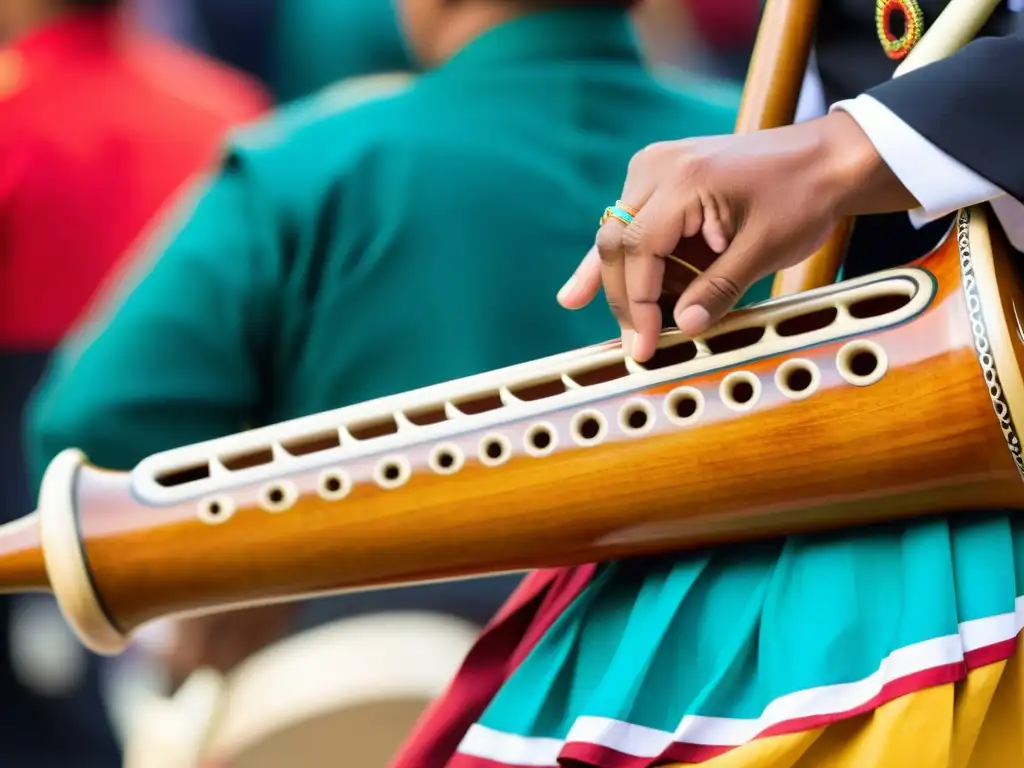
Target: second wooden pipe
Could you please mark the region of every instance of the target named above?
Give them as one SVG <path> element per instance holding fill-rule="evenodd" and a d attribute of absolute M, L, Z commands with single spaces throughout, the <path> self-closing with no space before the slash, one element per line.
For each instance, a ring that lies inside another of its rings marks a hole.
<path fill-rule="evenodd" d="M 769 129 L 792 124 L 809 59 L 819 10 L 819 0 L 768 0 L 764 9 L 746 79 L 735 129 L 738 133 Z"/>

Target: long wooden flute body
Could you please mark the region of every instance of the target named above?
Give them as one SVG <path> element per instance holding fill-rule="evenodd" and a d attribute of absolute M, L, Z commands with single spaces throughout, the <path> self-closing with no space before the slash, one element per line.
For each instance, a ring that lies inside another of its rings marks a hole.
<path fill-rule="evenodd" d="M 1013 421 L 1024 419 L 1024 335 L 1017 320 L 1024 292 L 996 231 L 992 239 L 982 209 L 961 213 L 957 227 L 937 250 L 916 264 L 735 312 L 702 339 L 666 331 L 656 357 L 642 365 L 624 357 L 617 341 L 155 455 L 125 474 L 90 467 L 76 450 L 60 454 L 45 476 L 38 513 L 0 530 L 0 589 L 52 589 L 83 642 L 99 652 L 116 653 L 138 626 L 159 617 L 338 591 L 588 562 L 965 509 L 1024 507 L 1020 446 Z"/>

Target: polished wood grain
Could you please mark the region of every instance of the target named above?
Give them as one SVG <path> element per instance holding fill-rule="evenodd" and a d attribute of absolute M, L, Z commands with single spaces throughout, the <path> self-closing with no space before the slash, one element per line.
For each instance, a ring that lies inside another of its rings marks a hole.
<path fill-rule="evenodd" d="M 602 444 L 582 448 L 564 438 L 574 411 L 545 416 L 562 440 L 554 453 L 539 459 L 519 453 L 501 467 L 483 467 L 469 450 L 484 433 L 466 434 L 467 461 L 458 473 L 441 477 L 426 467 L 427 447 L 409 447 L 413 475 L 405 486 L 390 491 L 377 487 L 360 467 L 350 467 L 357 481 L 347 499 L 326 502 L 317 493 L 317 471 L 287 477 L 299 490 L 298 502 L 287 511 L 272 514 L 257 507 L 257 488 L 236 488 L 237 513 L 219 526 L 200 522 L 195 502 L 160 508 L 145 507 L 133 497 L 128 476 L 87 468 L 79 473 L 77 496 L 88 562 L 103 603 L 126 632 L 161 615 L 349 589 L 597 561 L 805 531 L 830 529 L 961 509 L 1016 507 L 1024 504 L 1024 485 L 1007 450 L 975 355 L 960 284 L 954 237 L 923 263 L 938 279 L 938 293 L 929 308 L 909 322 L 868 334 L 889 356 L 889 372 L 873 386 L 851 386 L 840 377 L 835 357 L 845 341 L 835 341 L 690 377 L 683 383 L 704 393 L 704 414 L 692 427 L 669 424 L 660 407 L 679 380 L 639 393 L 655 409 L 656 428 L 642 436 L 624 436 L 614 424 L 617 409 L 637 395 L 609 397 L 592 407 L 606 414 L 612 427 Z M 774 374 L 782 362 L 796 357 L 813 362 L 821 371 L 821 388 L 805 400 L 790 401 L 775 387 Z M 762 399 L 748 412 L 731 411 L 718 395 L 722 380 L 736 369 L 752 373 L 761 381 Z M 532 422 L 511 421 L 499 430 L 518 446 Z"/>
<path fill-rule="evenodd" d="M 22 519 L 0 526 L 0 593 L 18 593 L 49 590 L 49 583 L 42 548 L 38 515 L 34 513 Z"/>
<path fill-rule="evenodd" d="M 819 0 L 768 0 L 764 9 L 746 79 L 735 131 L 739 133 L 780 127 L 792 123 L 809 59 L 819 8 Z"/>

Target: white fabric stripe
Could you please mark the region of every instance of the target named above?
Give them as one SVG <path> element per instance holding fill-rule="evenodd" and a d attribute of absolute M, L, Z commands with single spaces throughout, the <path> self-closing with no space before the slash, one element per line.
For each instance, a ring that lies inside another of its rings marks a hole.
<path fill-rule="evenodd" d="M 458 749 L 459 754 L 490 760 L 495 760 L 512 765 L 520 766 L 537 766 L 547 768 L 557 765 L 558 756 L 564 745 L 564 741 L 558 739 L 535 737 L 524 737 L 493 730 L 475 723 L 467 732 Z"/>
<path fill-rule="evenodd" d="M 743 719 L 685 715 L 674 733 L 600 717 L 579 717 L 564 741 L 550 738 L 526 737 L 501 732 L 476 724 L 469 729 L 458 751 L 463 754 L 508 764 L 528 766 L 553 766 L 566 742 L 589 743 L 637 757 L 655 757 L 674 742 L 712 746 L 739 746 L 752 740 L 761 732 L 785 722 L 806 717 L 842 713 L 866 704 L 879 694 L 885 685 L 922 671 L 964 661 L 964 654 L 1014 639 L 1024 628 L 1024 595 L 1015 599 L 1015 612 L 960 623 L 958 634 L 924 641 L 893 651 L 873 674 L 857 682 L 825 686 L 791 693 L 771 701 L 758 719 Z"/>

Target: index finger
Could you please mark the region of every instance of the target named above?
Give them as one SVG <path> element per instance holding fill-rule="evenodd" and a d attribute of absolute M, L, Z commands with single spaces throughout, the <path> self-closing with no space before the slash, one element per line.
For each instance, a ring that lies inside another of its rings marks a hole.
<path fill-rule="evenodd" d="M 613 217 L 608 217 L 599 229 L 596 240 L 596 248 L 600 258 L 600 272 L 606 300 L 610 310 L 620 326 L 627 354 L 631 353 L 628 343 L 633 326 L 628 310 L 628 300 L 626 290 L 624 266 L 624 254 L 622 242 L 623 233 L 627 224 L 621 220 Z"/>
<path fill-rule="evenodd" d="M 633 320 L 630 314 L 626 284 L 623 245 L 623 234 L 649 199 L 663 166 L 655 161 L 662 150 L 662 145 L 650 145 L 636 154 L 630 162 L 621 197 L 614 206 L 607 208 L 596 238 L 596 246 L 601 262 L 601 277 L 607 302 L 621 329 L 624 349 L 627 354 L 632 354 Z"/>
<path fill-rule="evenodd" d="M 662 295 L 666 268 L 665 257 L 672 252 L 682 236 L 687 207 L 678 199 L 678 193 L 674 188 L 663 185 L 656 189 L 641 212 L 623 234 L 623 246 L 625 257 L 625 279 L 629 312 L 637 334 L 633 346 L 633 356 L 639 363 L 649 359 L 656 350 L 662 327 L 662 311 L 659 301 Z"/>

